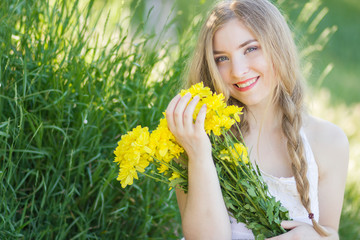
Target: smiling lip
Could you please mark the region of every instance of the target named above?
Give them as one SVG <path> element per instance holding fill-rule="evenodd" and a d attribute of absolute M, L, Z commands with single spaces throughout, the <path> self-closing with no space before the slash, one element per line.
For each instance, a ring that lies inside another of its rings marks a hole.
<path fill-rule="evenodd" d="M 239 82 L 235 84 L 233 84 L 235 88 L 239 91 L 246 91 L 250 89 L 255 85 L 259 78 L 259 75 L 258 77 L 254 77 L 246 80 L 242 82 Z"/>

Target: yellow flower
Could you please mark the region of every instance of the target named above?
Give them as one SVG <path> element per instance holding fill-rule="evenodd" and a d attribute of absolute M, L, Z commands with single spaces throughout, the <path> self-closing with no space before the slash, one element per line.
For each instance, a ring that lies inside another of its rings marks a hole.
<path fill-rule="evenodd" d="M 115 156 L 114 162 L 120 166 L 118 180 L 121 182 L 122 188 L 132 184 L 134 179 L 138 178 L 137 172 L 144 172 L 150 163 L 155 159 L 155 163 L 160 174 L 166 174 L 169 169 L 167 164 L 171 164 L 171 160 L 179 157 L 185 151 L 176 141 L 175 137 L 168 128 L 165 112 L 164 114 L 165 118 L 161 119 L 157 128 L 150 134 L 147 127 L 143 128 L 138 126 L 126 134 L 122 136 L 114 152 Z M 195 120 L 202 106 L 206 103 L 207 109 L 205 123 L 205 130 L 208 135 L 212 134 L 219 136 L 225 131 L 231 128 L 232 125 L 240 121 L 241 108 L 234 106 L 227 106 L 224 95 L 212 93 L 209 87 L 204 87 L 203 82 L 191 86 L 189 89 L 180 91 L 180 95 L 184 96 L 187 93 L 191 93 L 192 97 L 199 96 L 200 100 L 195 109 L 193 118 Z M 236 150 L 232 150 L 221 156 L 225 159 L 230 159 L 230 155 L 236 158 L 244 155 L 243 151 L 238 150 L 235 145 Z M 169 179 L 174 179 L 176 175 L 174 175 Z"/>
<path fill-rule="evenodd" d="M 228 150 L 224 149 L 223 148 L 220 152 L 220 155 L 219 156 L 221 160 L 231 161 L 230 160 L 230 158 Z"/>
<path fill-rule="evenodd" d="M 222 131 L 230 129 L 233 124 L 240 121 L 239 115 L 241 114 L 242 108 L 233 105 L 227 106 L 224 95 L 220 93 L 221 94 L 216 94 L 211 92 L 210 88 L 204 86 L 202 82 L 191 86 L 189 89 L 181 91 L 180 95 L 183 96 L 187 93 L 191 93 L 192 97 L 199 96 L 200 99 L 194 111 L 193 118 L 195 120 L 202 106 L 206 104 L 207 108 L 205 124 L 205 130 L 207 134 L 213 133 L 217 136 L 221 135 Z"/>
<path fill-rule="evenodd" d="M 247 149 L 243 144 L 239 143 L 235 143 L 234 146 L 234 148 L 231 148 L 231 153 L 235 160 L 240 161 L 241 161 L 246 164 L 247 164 L 249 160 L 248 161 L 248 156 Z"/>
<path fill-rule="evenodd" d="M 242 111 L 243 107 L 233 106 L 235 105 L 229 105 L 231 106 L 227 106 L 224 110 L 222 114 L 223 114 L 227 116 L 233 116 L 236 121 L 239 122 L 240 122 L 240 116 L 238 116 L 242 114 Z"/>
<path fill-rule="evenodd" d="M 138 175 L 137 174 L 136 169 L 129 165 L 123 165 L 121 169 L 119 171 L 119 176 L 118 174 L 117 180 L 121 182 L 121 186 L 124 188 L 128 185 L 132 185 L 133 183 L 133 178 L 138 179 Z"/>
<path fill-rule="evenodd" d="M 181 177 L 179 173 L 177 172 L 173 172 L 171 177 L 168 179 L 170 183 L 170 187 L 169 190 L 170 190 L 173 188 L 171 187 L 176 185 L 176 183 L 171 183 L 173 181 Z"/>
<path fill-rule="evenodd" d="M 212 95 L 210 88 L 204 86 L 202 82 L 200 82 L 200 83 L 192 85 L 189 89 L 183 90 L 181 90 L 180 95 L 183 96 L 187 93 L 191 93 L 192 96 L 196 96 L 197 95 L 201 98 L 203 98 Z"/>
<path fill-rule="evenodd" d="M 150 141 L 149 146 L 152 150 L 153 151 L 153 155 L 158 161 L 168 163 L 174 158 L 179 158 L 180 154 L 184 152 L 184 149 L 177 143 L 175 138 L 174 136 L 168 128 L 167 125 L 167 121 L 165 118 L 160 120 L 160 123 L 156 130 L 153 131 L 150 136 Z"/>
<path fill-rule="evenodd" d="M 140 158 L 137 165 L 135 167 L 138 172 L 144 172 L 146 167 L 149 165 L 149 160 L 151 159 Z"/>
<path fill-rule="evenodd" d="M 150 134 L 147 127 L 143 128 L 140 125 L 133 129 L 133 130 L 122 136 L 114 152 L 115 158 L 114 162 L 118 163 L 119 167 L 119 174 L 117 180 L 121 182 L 122 187 L 124 188 L 128 185 L 133 184 L 133 178 L 138 179 L 137 172 L 144 172 L 146 167 L 149 165 L 149 161 L 151 161 L 153 152 L 149 146 L 149 142 Z"/>
<path fill-rule="evenodd" d="M 159 172 L 160 173 L 164 173 L 168 171 L 169 169 L 166 165 L 162 164 L 161 163 L 160 167 L 157 168 Z"/>
<path fill-rule="evenodd" d="M 173 172 L 171 178 L 170 176 L 169 181 L 176 180 L 174 179 L 180 178 L 180 174 L 176 172 Z"/>
<path fill-rule="evenodd" d="M 214 95 L 210 95 L 205 98 L 202 99 L 202 103 L 207 105 L 207 108 L 214 111 L 221 111 L 221 110 L 226 108 L 227 106 L 225 102 L 225 97 L 222 95 L 224 94 L 212 94 Z"/>
<path fill-rule="evenodd" d="M 224 161 L 232 162 L 233 161 L 237 166 L 240 161 L 246 164 L 248 163 L 248 156 L 247 149 L 243 144 L 239 143 L 235 143 L 234 146 L 235 147 L 229 147 L 229 149 L 224 149 L 220 150 L 220 152 L 218 156 L 221 160 L 226 160 Z"/>

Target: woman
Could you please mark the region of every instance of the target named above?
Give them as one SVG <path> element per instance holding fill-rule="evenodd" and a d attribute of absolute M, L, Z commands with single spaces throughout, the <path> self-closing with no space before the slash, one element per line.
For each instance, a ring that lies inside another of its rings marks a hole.
<path fill-rule="evenodd" d="M 338 229 L 346 178 L 348 161 L 348 142 L 346 136 L 337 126 L 325 121 L 306 114 L 303 108 L 303 86 L 296 49 L 290 30 L 278 9 L 266 0 L 240 0 L 231 2 L 227 1 L 216 6 L 207 19 L 200 33 L 197 48 L 189 68 L 188 84 L 193 84 L 201 81 L 212 90 L 225 95 L 228 103 L 243 106 L 245 110 L 241 127 L 247 147 L 252 150 L 250 156 L 252 162 L 256 162 L 260 168 L 272 194 L 289 210 L 290 216 L 295 221 L 283 221 L 282 226 L 290 231 L 273 239 L 338 239 Z M 242 223 L 238 223 L 229 216 L 223 200 L 219 183 L 211 153 L 211 144 L 204 130 L 204 122 L 207 106 L 203 106 L 194 124 L 191 116 L 198 101 L 196 97 L 189 103 L 190 95 L 182 97 L 178 95 L 170 102 L 166 112 L 169 128 L 188 154 L 189 186 L 188 194 L 177 189 L 177 197 L 185 239 L 254 239 L 253 233 Z"/>

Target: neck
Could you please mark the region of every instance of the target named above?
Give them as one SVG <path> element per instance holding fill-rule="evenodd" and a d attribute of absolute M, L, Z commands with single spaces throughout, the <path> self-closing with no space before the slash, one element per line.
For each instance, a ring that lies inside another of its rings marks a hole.
<path fill-rule="evenodd" d="M 268 103 L 251 106 L 248 106 L 248 116 L 249 128 L 250 132 L 254 132 L 264 134 L 268 133 L 273 134 L 274 132 L 281 131 L 281 124 L 282 116 L 281 111 L 277 105 L 269 101 Z"/>

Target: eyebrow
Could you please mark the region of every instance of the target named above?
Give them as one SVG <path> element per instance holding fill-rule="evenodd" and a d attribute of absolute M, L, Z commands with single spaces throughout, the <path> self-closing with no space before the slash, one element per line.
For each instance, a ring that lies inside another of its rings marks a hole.
<path fill-rule="evenodd" d="M 244 42 L 245 43 L 240 44 L 238 48 L 240 48 L 238 49 L 242 48 L 247 45 L 253 42 L 254 42 L 258 41 L 255 39 L 251 39 Z M 214 49 L 213 54 L 218 54 L 223 53 L 223 51 L 219 51 L 215 50 Z"/>

